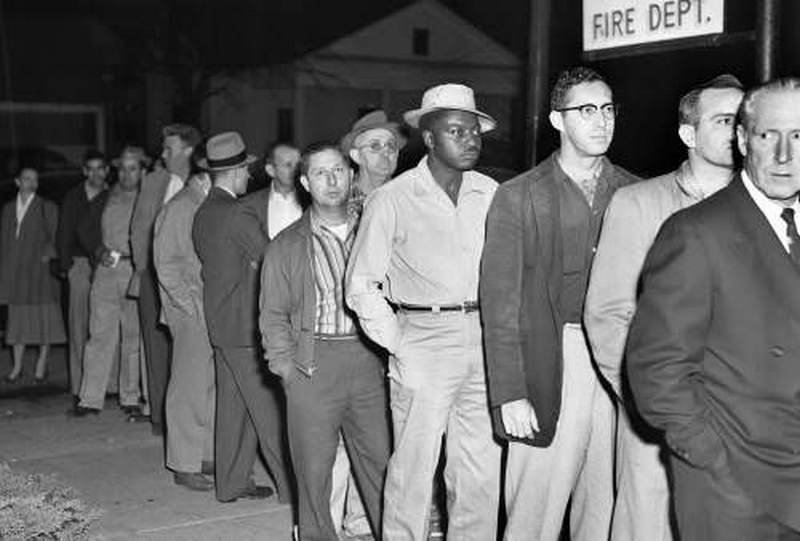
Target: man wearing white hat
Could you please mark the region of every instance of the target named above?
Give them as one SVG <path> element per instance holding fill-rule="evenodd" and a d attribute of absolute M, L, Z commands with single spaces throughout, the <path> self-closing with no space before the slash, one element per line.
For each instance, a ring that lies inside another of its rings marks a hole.
<path fill-rule="evenodd" d="M 379 188 L 368 198 L 348 269 L 347 299 L 368 335 L 391 353 L 389 370 L 395 450 L 390 461 L 384 495 L 383 538 L 425 540 L 433 477 L 441 449 L 442 436 L 446 434 L 445 480 L 450 493 L 448 538 L 485 541 L 496 537 L 501 450 L 492 437 L 486 390 L 479 305 L 477 300 L 479 267 L 483 246 L 485 218 L 497 185 L 492 179 L 472 170 L 480 156 L 482 134 L 496 127 L 495 119 L 476 109 L 472 88 L 457 84 L 443 84 L 425 91 L 420 108 L 404 113 L 406 123 L 421 130 L 428 153 L 417 166 Z"/>
<path fill-rule="evenodd" d="M 245 193 L 250 175 L 247 167 L 257 159 L 248 153 L 238 132 L 226 132 L 210 137 L 206 145 L 207 157 L 198 164 L 211 173 L 214 184 L 205 200 L 197 210 L 192 228 L 192 240 L 202 265 L 203 301 L 210 342 L 213 348 L 216 375 L 215 464 L 216 498 L 222 502 L 231 502 L 240 497 L 261 498 L 269 496 L 273 491 L 268 487 L 257 487 L 250 478 L 259 443 L 275 483 L 279 499 L 283 502 L 290 502 L 290 486 L 287 473 L 288 463 L 281 444 L 283 431 L 277 399 L 272 389 L 263 384 L 263 373 L 257 351 L 257 291 L 261 259 L 267 244 L 262 228 L 238 209 L 237 197 Z"/>
<path fill-rule="evenodd" d="M 505 496 L 507 515 L 506 540 L 558 541 L 570 499 L 570 540 L 591 541 L 608 538 L 613 500 L 613 405 L 595 372 L 582 325 L 582 312 L 588 277 L 605 208 L 616 189 L 637 179 L 604 157 L 614 135 L 616 108 L 610 87 L 600 75 L 589 68 L 579 67 L 562 71 L 552 91 L 549 120 L 560 135 L 560 148 L 531 170 L 499 187 L 487 220 L 486 244 L 481 274 L 481 290 L 489 388 L 497 435 L 509 441 L 505 480 Z"/>

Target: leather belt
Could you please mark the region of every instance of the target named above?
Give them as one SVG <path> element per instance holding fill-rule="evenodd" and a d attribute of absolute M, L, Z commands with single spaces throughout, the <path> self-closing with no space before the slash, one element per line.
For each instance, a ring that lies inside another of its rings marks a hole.
<path fill-rule="evenodd" d="M 441 305 L 422 305 L 402 303 L 395 303 L 395 305 L 399 310 L 413 312 L 429 312 L 433 313 L 446 312 L 462 312 L 467 313 L 477 311 L 481 308 L 478 301 L 467 301 L 461 304 Z"/>

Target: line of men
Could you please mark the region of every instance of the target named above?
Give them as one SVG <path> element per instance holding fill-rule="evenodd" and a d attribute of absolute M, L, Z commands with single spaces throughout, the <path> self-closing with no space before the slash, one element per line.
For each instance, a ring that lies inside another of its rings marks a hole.
<path fill-rule="evenodd" d="M 568 508 L 570 539 L 800 539 L 800 411 L 798 404 L 800 237 L 797 230 L 800 184 L 800 80 L 782 79 L 745 91 L 733 76 L 723 75 L 690 90 L 679 102 L 679 134 L 688 158 L 674 173 L 643 182 L 606 158 L 619 113 L 609 83 L 594 70 L 578 67 L 561 72 L 551 94 L 549 121 L 560 137 L 559 149 L 531 170 L 501 185 L 475 170 L 484 136 L 497 122 L 477 107 L 470 87 L 441 84 L 423 93 L 421 106 L 402 115 L 409 126 L 419 129 L 428 154 L 413 168 L 388 182 L 404 139 L 384 115 L 361 119 L 340 143 L 314 143 L 299 155 L 298 178 L 312 201 L 280 234 L 270 234 L 277 188 L 244 196 L 253 158 L 235 131 L 210 137 L 202 164 L 211 179 L 191 181 L 163 210 L 156 225 L 154 259 L 163 268 L 166 229 L 192 255 L 190 276 L 173 278 L 191 290 L 182 296 L 169 293 L 170 278 L 159 268 L 166 319 L 174 336 L 192 319 L 192 374 L 200 388 L 216 387 L 214 438 L 196 437 L 188 476 L 178 482 L 197 489 L 210 489 L 199 464 L 213 449 L 217 498 L 223 501 L 258 492 L 250 479 L 258 439 L 281 499 L 287 502 L 296 483 L 297 533 L 302 540 L 335 540 L 341 535 L 343 506 L 378 540 L 426 539 L 435 470 L 444 444 L 449 539 L 496 539 L 501 489 L 505 504 L 504 539 L 558 540 Z M 210 397 L 185 406 L 208 426 Z M 368 176 L 370 160 L 380 161 L 383 175 Z M 280 383 L 262 372 L 261 354 Z M 501 441 L 507 442 L 503 487 Z M 743 156 L 737 172 L 733 147 Z M 169 226 L 172 209 L 181 226 Z"/>

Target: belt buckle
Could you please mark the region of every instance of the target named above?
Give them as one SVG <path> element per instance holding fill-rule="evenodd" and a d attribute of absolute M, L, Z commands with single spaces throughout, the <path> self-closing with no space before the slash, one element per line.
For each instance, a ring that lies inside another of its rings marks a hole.
<path fill-rule="evenodd" d="M 431 308 L 431 312 L 437 314 L 441 312 L 441 306 L 439 305 L 432 305 Z"/>

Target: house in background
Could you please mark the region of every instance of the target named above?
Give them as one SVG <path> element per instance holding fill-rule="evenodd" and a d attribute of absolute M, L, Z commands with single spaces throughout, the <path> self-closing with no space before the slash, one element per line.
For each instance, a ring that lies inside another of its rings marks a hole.
<path fill-rule="evenodd" d="M 512 141 L 517 98 L 520 94 L 520 59 L 458 15 L 435 0 L 420 0 L 288 64 L 246 70 L 236 75 L 220 76 L 215 85 L 226 90 L 208 99 L 204 111 L 204 123 L 211 133 L 227 130 L 240 130 L 251 151 L 260 152 L 275 139 L 290 140 L 301 146 L 317 140 L 338 140 L 359 115 L 377 108 L 385 109 L 392 120 L 401 120 L 401 112 L 418 107 L 424 90 L 437 84 L 452 82 L 467 84 L 475 90 L 479 107 L 498 119 L 498 129 L 485 138 L 482 164 L 510 168 L 515 162 Z"/>

